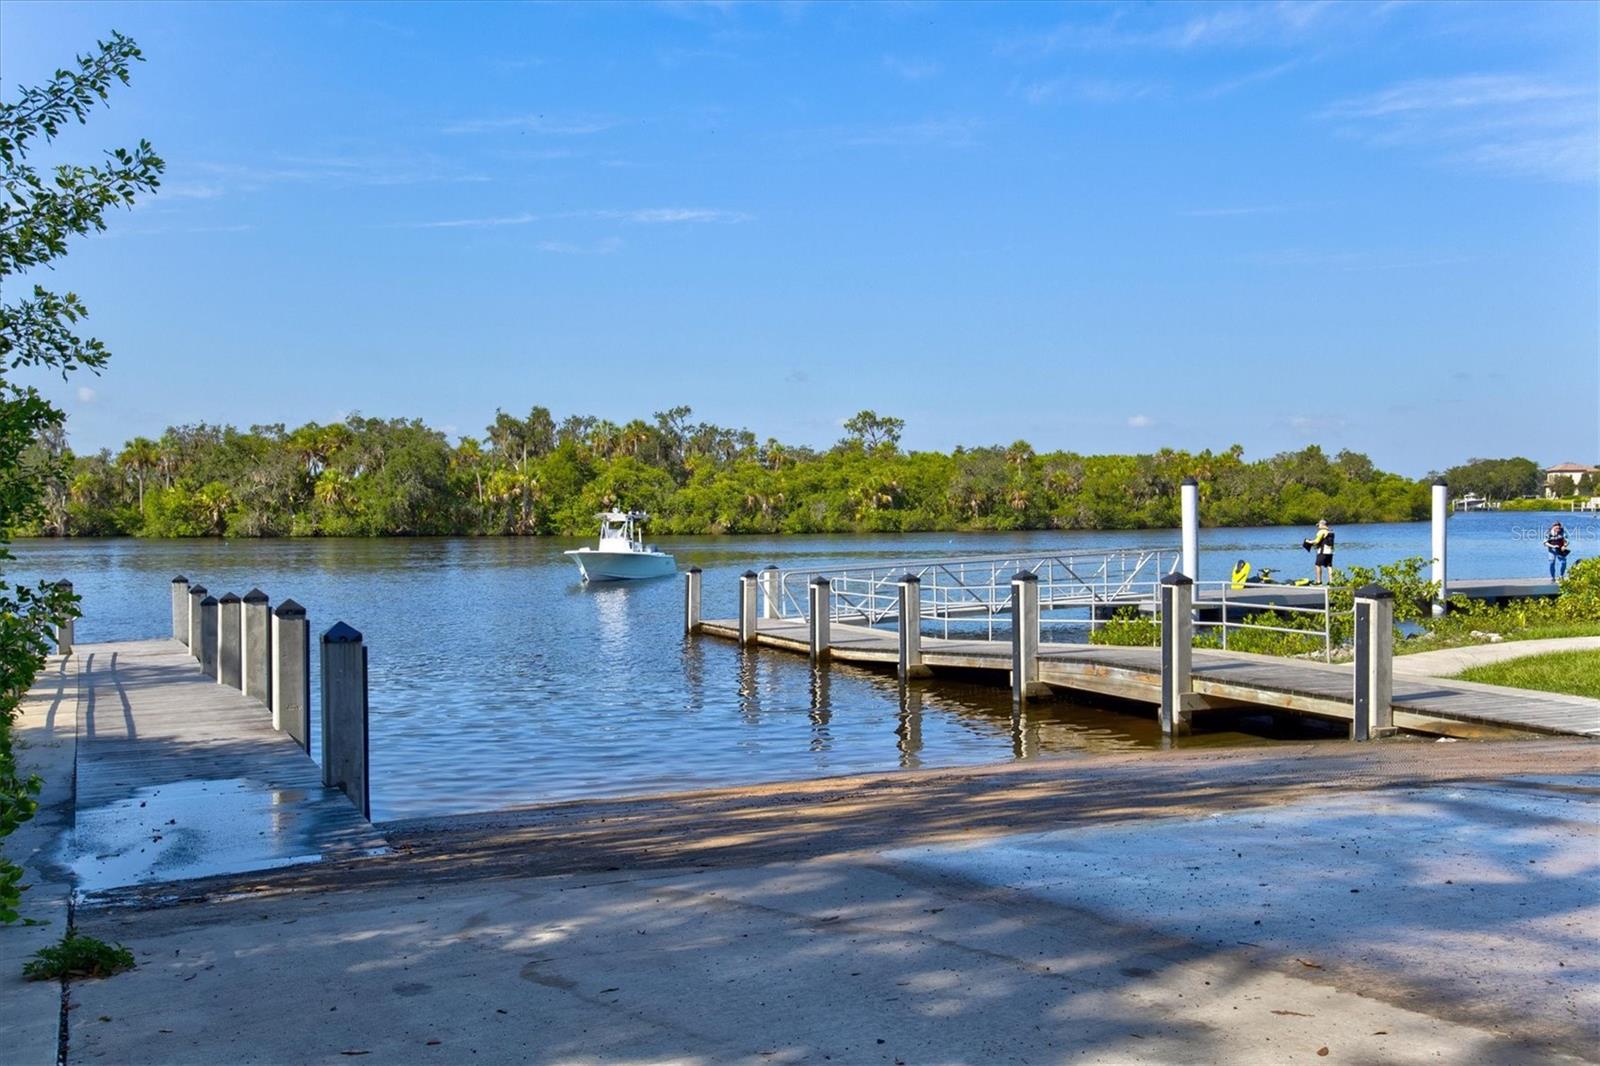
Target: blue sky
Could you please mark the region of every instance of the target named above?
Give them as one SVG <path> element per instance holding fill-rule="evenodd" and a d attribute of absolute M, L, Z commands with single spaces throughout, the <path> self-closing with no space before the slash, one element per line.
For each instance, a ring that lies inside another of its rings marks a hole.
<path fill-rule="evenodd" d="M 479 434 L 497 407 L 589 413 L 621 421 L 684 402 L 701 418 L 800 443 L 830 444 L 844 418 L 866 406 L 904 418 L 913 449 L 1029 440 L 1040 450 L 1112 451 L 1243 446 L 1254 456 L 1311 443 L 1366 451 L 1387 467 L 1417 474 L 1482 454 L 1600 462 L 1600 234 L 1596 174 L 1599 8 L 1592 4 L 940 5 L 37 4 L 10 0 L 0 9 L 0 62 L 7 100 L 115 28 L 136 38 L 149 59 L 87 127 L 67 133 L 48 156 L 79 160 L 146 136 L 170 164 L 161 193 L 74 248 L 47 283 L 80 292 L 115 360 L 103 377 L 46 385 L 66 408 L 75 448 L 93 449 L 181 422 L 329 421 L 348 413 L 420 417 L 453 433 Z"/>

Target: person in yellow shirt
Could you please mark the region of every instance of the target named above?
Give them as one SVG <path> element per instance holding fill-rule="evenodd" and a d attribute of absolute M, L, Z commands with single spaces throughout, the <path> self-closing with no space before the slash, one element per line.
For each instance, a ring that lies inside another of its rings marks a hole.
<path fill-rule="evenodd" d="M 1303 548 L 1314 553 L 1314 563 L 1316 575 L 1315 584 L 1324 585 L 1324 568 L 1327 574 L 1327 583 L 1331 583 L 1333 572 L 1333 559 L 1335 535 L 1324 518 L 1319 521 L 1314 536 L 1303 541 Z"/>

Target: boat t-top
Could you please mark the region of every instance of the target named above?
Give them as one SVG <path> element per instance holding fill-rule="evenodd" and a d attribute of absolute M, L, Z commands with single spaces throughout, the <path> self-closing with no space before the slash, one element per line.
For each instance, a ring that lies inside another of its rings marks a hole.
<path fill-rule="evenodd" d="M 675 557 L 642 543 L 638 529 L 650 517 L 642 511 L 609 511 L 596 515 L 601 524 L 598 547 L 569 550 L 563 553 L 574 558 L 585 582 L 654 578 L 676 573 Z"/>

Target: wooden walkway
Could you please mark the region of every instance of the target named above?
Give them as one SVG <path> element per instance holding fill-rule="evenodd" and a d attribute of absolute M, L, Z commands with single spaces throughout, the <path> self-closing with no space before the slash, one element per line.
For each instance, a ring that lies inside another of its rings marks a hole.
<path fill-rule="evenodd" d="M 1395 678 L 1393 704 L 1395 725 L 1410 731 L 1457 736 L 1504 730 L 1600 738 L 1600 700 L 1447 681 Z M 1193 659 L 1194 689 L 1209 709 L 1263 706 L 1331 719 L 1352 720 L 1352 667 L 1196 648 Z M 1045 643 L 1040 648 L 1040 680 L 1053 688 L 1158 703 L 1160 674 L 1159 648 Z M 1002 684 L 1009 678 L 1012 645 L 1004 641 L 942 639 L 923 636 L 923 663 L 934 670 L 986 671 L 999 673 Z M 836 623 L 831 626 L 830 655 L 839 661 L 893 667 L 899 662 L 897 632 Z M 809 655 L 806 623 L 797 619 L 761 619 L 756 633 L 760 645 Z M 701 632 L 737 641 L 737 620 L 703 621 Z"/>
<path fill-rule="evenodd" d="M 372 850 L 384 842 L 341 791 L 322 787 L 320 768 L 290 737 L 273 729 L 267 706 L 205 675 L 183 645 L 169 639 L 107 644 L 79 644 L 74 650 L 77 678 L 76 820 L 65 863 L 73 869 L 79 892 L 277 867 Z"/>

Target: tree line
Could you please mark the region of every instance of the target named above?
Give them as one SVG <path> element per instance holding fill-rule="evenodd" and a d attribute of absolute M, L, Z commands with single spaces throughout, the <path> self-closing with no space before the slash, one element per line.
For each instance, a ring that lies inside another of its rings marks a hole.
<path fill-rule="evenodd" d="M 352 417 L 332 424 L 171 427 L 157 439 L 135 438 L 119 450 L 74 456 L 59 425 L 37 442 L 55 471 L 42 513 L 17 533 L 44 535 L 233 536 L 588 535 L 597 511 L 620 507 L 648 510 L 657 534 L 730 534 L 1164 528 L 1178 523 L 1178 486 L 1186 476 L 1199 479 L 1206 524 L 1226 526 L 1401 521 L 1427 517 L 1427 484 L 1378 469 L 1365 455 L 1346 450 L 1330 456 L 1317 446 L 1249 461 L 1241 450 L 1105 455 L 1037 451 L 1025 441 L 942 452 L 902 450 L 903 420 L 865 410 L 844 423 L 844 436 L 830 449 L 814 449 L 694 420 L 690 407 L 677 407 L 622 424 L 579 414 L 559 419 L 536 406 L 523 418 L 499 410 L 482 436 L 451 440 L 419 420 Z"/>

